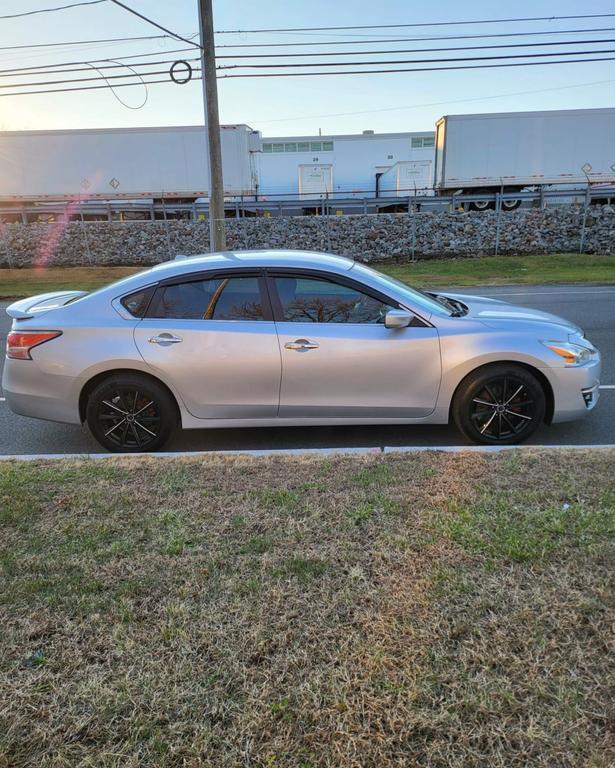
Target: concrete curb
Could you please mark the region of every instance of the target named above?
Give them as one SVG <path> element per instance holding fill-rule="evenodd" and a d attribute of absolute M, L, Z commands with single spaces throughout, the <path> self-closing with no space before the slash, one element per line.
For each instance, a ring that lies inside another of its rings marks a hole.
<path fill-rule="evenodd" d="M 47 461 L 70 460 L 98 460 L 133 457 L 138 458 L 146 457 L 155 459 L 185 457 L 246 456 L 258 457 L 283 456 L 330 455 L 356 455 L 435 452 L 456 453 L 496 453 L 504 451 L 561 450 L 596 450 L 615 449 L 615 444 L 560 445 L 484 446 L 479 445 L 457 446 L 392 446 L 374 447 L 294 449 L 252 450 L 186 451 L 176 452 L 138 453 L 42 454 L 0 455 L 0 461 Z"/>

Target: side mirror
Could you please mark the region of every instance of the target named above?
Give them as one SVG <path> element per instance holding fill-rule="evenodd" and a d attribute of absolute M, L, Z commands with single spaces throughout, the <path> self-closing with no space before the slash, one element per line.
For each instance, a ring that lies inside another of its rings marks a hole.
<path fill-rule="evenodd" d="M 391 329 L 401 329 L 409 326 L 413 319 L 413 315 L 409 312 L 405 310 L 393 309 L 386 312 L 384 323 L 385 327 Z"/>

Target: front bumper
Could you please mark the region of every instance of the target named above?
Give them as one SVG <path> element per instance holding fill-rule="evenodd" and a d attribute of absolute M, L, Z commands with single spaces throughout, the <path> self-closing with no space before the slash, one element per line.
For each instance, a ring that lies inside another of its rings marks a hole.
<path fill-rule="evenodd" d="M 600 392 L 601 359 L 596 360 L 583 366 L 573 367 L 551 368 L 543 371 L 549 380 L 553 389 L 554 401 L 553 423 L 563 422 L 576 420 L 584 417 L 598 404 Z"/>

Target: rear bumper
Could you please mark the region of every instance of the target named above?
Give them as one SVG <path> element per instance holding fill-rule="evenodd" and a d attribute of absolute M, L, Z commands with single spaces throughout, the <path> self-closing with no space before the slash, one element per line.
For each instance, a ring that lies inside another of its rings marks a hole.
<path fill-rule="evenodd" d="M 554 394 L 554 404 L 553 423 L 563 422 L 576 420 L 584 417 L 597 405 L 600 392 L 599 388 L 601 371 L 601 362 L 599 358 L 590 364 L 578 367 L 552 368 L 543 371 L 551 382 Z"/>
<path fill-rule="evenodd" d="M 42 373 L 35 360 L 15 360 L 6 358 L 4 367 L 2 381 L 2 390 L 8 406 L 15 414 L 57 422 L 81 424 L 77 399 L 74 394 L 75 378 L 47 372 Z"/>

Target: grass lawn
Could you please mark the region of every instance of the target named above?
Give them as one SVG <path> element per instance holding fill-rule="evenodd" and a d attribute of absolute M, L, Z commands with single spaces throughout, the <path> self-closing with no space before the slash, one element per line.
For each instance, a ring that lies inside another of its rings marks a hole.
<path fill-rule="evenodd" d="M 518 256 L 466 258 L 418 261 L 414 263 L 377 265 L 377 268 L 418 287 L 514 284 L 570 283 L 581 282 L 615 283 L 615 255 L 599 256 L 572 254 L 555 254 L 538 256 Z M 91 290 L 138 271 L 141 268 L 119 267 L 90 267 L 52 268 L 34 269 L 0 269 L 0 298 L 29 296 L 48 291 L 68 289 Z"/>
<path fill-rule="evenodd" d="M 286 458 L 225 457 L 0 464 L 0 767 L 30 766 L 280 768 L 428 766 L 432 768 L 604 768 L 613 764 L 608 742 L 613 609 L 610 553 L 615 512 L 615 451 L 534 452 Z"/>

